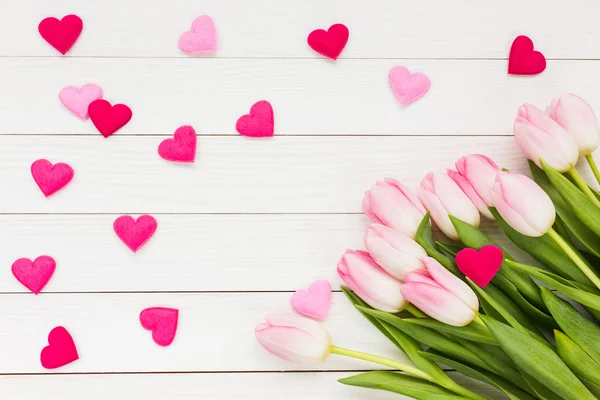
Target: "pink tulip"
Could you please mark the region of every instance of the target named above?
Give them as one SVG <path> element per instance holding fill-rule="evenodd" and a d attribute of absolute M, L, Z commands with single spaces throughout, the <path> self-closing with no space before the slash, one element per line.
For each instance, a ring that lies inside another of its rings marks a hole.
<path fill-rule="evenodd" d="M 418 227 L 425 214 L 425 210 L 416 196 L 406 187 L 399 182 L 391 178 L 387 178 L 383 181 L 379 181 L 373 186 L 371 190 L 365 192 L 363 203 L 363 212 L 374 222 L 385 225 L 398 231 L 412 238 L 415 237 Z"/>
<path fill-rule="evenodd" d="M 331 338 L 329 332 L 319 323 L 315 321 L 297 316 L 284 314 L 273 314 L 265 317 L 266 322 L 258 325 L 255 329 L 255 335 L 260 344 L 268 351 L 278 357 L 294 363 L 308 365 L 324 361 L 330 355 Z"/>
<path fill-rule="evenodd" d="M 400 292 L 400 282 L 391 276 L 376 263 L 367 252 L 347 250 L 339 262 L 337 268 L 338 274 L 347 286 L 351 289 L 363 300 L 371 306 L 382 311 L 391 312 L 397 312 L 403 309 L 406 303 Z"/>
<path fill-rule="evenodd" d="M 449 217 L 451 215 L 478 228 L 480 221 L 480 216 L 478 210 L 469 198 L 458 185 L 445 173 L 435 173 L 430 172 L 421 182 L 418 192 L 419 197 L 425 206 L 430 212 L 432 218 L 440 229 L 450 238 L 459 240 L 459 236 L 454 227 Z"/>
<path fill-rule="evenodd" d="M 417 269 L 425 269 L 424 265 L 422 261 L 427 255 L 424 249 L 414 240 L 392 229 L 380 224 L 372 224 L 367 228 L 364 239 L 366 248 L 375 261 L 386 271 L 395 278 L 402 280 L 407 273 Z"/>
<path fill-rule="evenodd" d="M 600 129 L 595 115 L 589 104 L 579 97 L 573 94 L 566 94 L 557 99 L 553 100 L 551 105 L 547 110 L 548 115 L 559 124 L 571 135 L 572 135 L 579 146 L 579 155 L 585 155 L 590 154 L 597 149 L 600 143 Z"/>
<path fill-rule="evenodd" d="M 521 174 L 500 171 L 497 176 L 493 191 L 493 202 L 498 212 L 509 225 L 514 229 L 524 235 L 535 237 L 543 236 L 552 226 L 555 220 L 555 208 L 549 196 L 531 179 Z"/>
<path fill-rule="evenodd" d="M 516 142 L 524 154 L 541 168 L 540 159 L 543 159 L 546 163 L 559 172 L 565 172 L 569 170 L 576 164 L 579 154 L 579 149 L 574 137 L 570 135 L 557 123 L 537 108 L 529 104 L 525 104 L 519 108 L 518 112 L 514 125 L 514 134 Z"/>
<path fill-rule="evenodd" d="M 478 298 L 470 287 L 465 283 L 448 271 L 433 258 L 427 257 L 424 261 L 427 269 L 412 272 L 407 275 L 401 289 L 404 296 L 407 300 L 426 314 L 439 321 L 452 326 L 464 326 L 470 323 L 477 315 L 479 305 Z"/>

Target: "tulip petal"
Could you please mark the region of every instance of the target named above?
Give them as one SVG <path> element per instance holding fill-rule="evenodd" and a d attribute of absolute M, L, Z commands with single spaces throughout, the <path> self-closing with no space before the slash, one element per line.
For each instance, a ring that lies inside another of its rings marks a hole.
<path fill-rule="evenodd" d="M 438 173 L 434 175 L 435 193 L 442 203 L 448 213 L 476 227 L 479 227 L 480 215 L 477 209 L 468 197 L 454 181 L 445 173 Z"/>
<path fill-rule="evenodd" d="M 433 181 L 433 173 L 430 172 L 423 180 L 418 189 L 418 195 L 422 202 L 430 213 L 431 217 L 439 228 L 443 231 L 445 235 L 452 239 L 459 240 L 458 234 L 455 229 L 448 216 L 448 212 L 438 197 L 434 194 Z"/>
<path fill-rule="evenodd" d="M 486 156 L 481 154 L 472 154 L 463 157 L 456 162 L 455 165 L 458 172 L 470 182 L 476 192 L 486 204 L 488 206 L 492 206 L 492 190 L 495 180 L 497 172 L 500 168 L 498 166 L 493 160 Z"/>
<path fill-rule="evenodd" d="M 372 210 L 370 198 L 371 194 L 370 191 L 366 191 L 364 195 L 362 204 L 363 212 L 374 222 L 382 224 L 383 223 L 379 218 Z"/>
<path fill-rule="evenodd" d="M 598 148 L 600 141 L 600 129 L 595 115 L 592 109 L 587 102 L 578 96 L 571 94 L 567 94 L 552 102 L 550 116 L 566 130 L 570 135 L 574 136 L 579 146 L 579 154 L 586 155 L 591 153 Z"/>
<path fill-rule="evenodd" d="M 428 271 L 432 277 L 439 285 L 452 293 L 462 301 L 466 305 L 476 312 L 479 308 L 479 302 L 476 294 L 467 284 L 454 275 L 445 268 L 437 261 L 431 257 L 427 257 L 424 261 Z"/>
<path fill-rule="evenodd" d="M 447 172 L 448 176 L 455 182 L 477 208 L 482 215 L 489 219 L 493 220 L 493 216 L 488 208 L 488 204 L 482 199 L 474 188 L 472 184 L 463 176 L 457 172 L 449 169 Z"/>

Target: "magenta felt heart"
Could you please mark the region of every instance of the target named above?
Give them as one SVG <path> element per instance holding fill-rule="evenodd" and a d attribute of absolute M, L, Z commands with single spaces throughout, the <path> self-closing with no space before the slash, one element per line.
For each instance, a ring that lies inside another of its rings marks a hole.
<path fill-rule="evenodd" d="M 74 175 L 74 171 L 68 164 L 62 163 L 58 163 L 54 165 L 46 159 L 41 159 L 34 162 L 31 167 L 31 172 L 35 181 L 45 196 L 48 197 L 61 189 L 71 181 Z"/>
<path fill-rule="evenodd" d="M 238 120 L 236 124 L 236 129 L 241 135 L 251 137 L 269 137 L 274 135 L 274 117 L 272 105 L 267 101 L 263 100 L 254 104 L 250 109 L 250 113 L 242 116 Z"/>
<path fill-rule="evenodd" d="M 51 278 L 56 268 L 56 262 L 52 257 L 46 256 L 41 256 L 36 258 L 33 262 L 27 258 L 22 258 L 15 261 L 12 265 L 12 272 L 16 279 L 27 288 L 35 294 L 39 294 Z"/>
<path fill-rule="evenodd" d="M 483 247 L 478 251 L 472 248 L 466 248 L 459 251 L 456 257 L 456 262 L 459 269 L 463 273 L 480 287 L 485 288 L 498 272 L 503 262 L 503 253 L 501 249 L 496 246 L 488 245 Z"/>
<path fill-rule="evenodd" d="M 69 333 L 64 327 L 58 326 L 51 330 L 48 336 L 48 341 L 49 345 L 44 348 L 41 353 L 40 358 L 42 366 L 47 369 L 54 369 L 65 365 L 77 360 L 79 357 L 76 347 L 71 335 Z"/>
<path fill-rule="evenodd" d="M 196 153 L 196 145 L 197 139 L 195 130 L 190 126 L 180 126 L 175 132 L 173 138 L 164 139 L 159 146 L 158 153 L 163 159 L 176 162 L 190 163 L 194 162 Z"/>
<path fill-rule="evenodd" d="M 544 55 L 538 51 L 534 51 L 534 45 L 531 39 L 527 36 L 521 35 L 516 38 L 513 42 L 509 55 L 508 73 L 514 75 L 533 75 L 538 74 L 544 71 L 546 67 L 546 59 Z"/>
<path fill-rule="evenodd" d="M 126 215 L 117 218 L 114 222 L 113 227 L 115 232 L 122 242 L 134 252 L 137 252 L 154 234 L 157 228 L 157 222 L 155 218 L 149 215 L 143 215 L 135 219 L 130 216 Z"/>
<path fill-rule="evenodd" d="M 317 280 L 312 283 L 308 289 L 300 289 L 295 292 L 291 299 L 292 308 L 297 312 L 303 315 L 320 320 L 326 319 L 330 307 L 332 295 L 331 286 L 329 282 L 325 280 Z"/>
<path fill-rule="evenodd" d="M 333 24 L 327 31 L 320 29 L 315 30 L 310 33 L 307 39 L 308 45 L 318 53 L 328 58 L 335 60 L 337 59 L 346 45 L 349 37 L 349 30 L 344 24 Z"/>
<path fill-rule="evenodd" d="M 139 317 L 142 327 L 147 330 L 152 331 L 152 337 L 155 343 L 161 346 L 169 346 L 173 341 L 176 333 L 178 322 L 178 309 L 159 307 L 146 308 L 141 312 Z"/>

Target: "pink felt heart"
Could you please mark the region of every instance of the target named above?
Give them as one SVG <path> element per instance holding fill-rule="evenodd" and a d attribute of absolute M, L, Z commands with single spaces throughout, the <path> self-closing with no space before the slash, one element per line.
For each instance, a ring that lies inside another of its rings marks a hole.
<path fill-rule="evenodd" d="M 310 285 L 308 289 L 300 289 L 295 292 L 291 299 L 292 308 L 297 312 L 303 315 L 320 320 L 326 319 L 330 307 L 332 295 L 331 286 L 329 282 L 325 280 L 317 280 Z"/>
<path fill-rule="evenodd" d="M 538 74 L 544 71 L 546 67 L 546 59 L 544 55 L 538 51 L 534 51 L 534 45 L 531 39 L 527 36 L 521 35 L 516 38 L 513 42 L 509 55 L 508 73 L 514 75 L 533 75 Z"/>
<path fill-rule="evenodd" d="M 488 245 L 483 247 L 478 251 L 472 248 L 466 248 L 459 251 L 456 257 L 456 262 L 459 269 L 463 273 L 480 287 L 485 288 L 490 281 L 492 280 L 499 270 L 503 261 L 503 253 L 501 249 L 496 246 Z"/>
<path fill-rule="evenodd" d="M 397 98 L 402 105 L 405 106 L 425 95 L 430 88 L 431 83 L 428 77 L 422 73 L 415 73 L 411 74 L 408 69 L 402 66 L 393 67 L 389 72 L 389 82 L 392 89 Z"/>
<path fill-rule="evenodd" d="M 188 163 L 194 162 L 196 153 L 196 144 L 197 140 L 196 133 L 192 126 L 181 126 L 174 132 L 174 137 L 163 140 L 158 147 L 158 154 L 164 159 L 170 161 Z"/>
<path fill-rule="evenodd" d="M 153 236 L 157 228 L 157 222 L 155 218 L 149 215 L 143 215 L 137 218 L 136 220 L 130 216 L 125 215 L 119 217 L 114 221 L 113 228 L 115 232 L 122 242 L 135 253 Z"/>
<path fill-rule="evenodd" d="M 169 346 L 173 341 L 176 333 L 178 322 L 178 310 L 176 309 L 159 307 L 145 308 L 140 314 L 139 319 L 143 328 L 152 332 L 152 337 L 155 343 L 161 346 Z"/>
<path fill-rule="evenodd" d="M 92 84 L 87 84 L 79 88 L 72 86 L 67 86 L 62 89 L 59 94 L 59 99 L 65 107 L 77 116 L 84 120 L 88 118 L 88 106 L 94 101 L 102 98 L 102 90 L 98 85 Z"/>
<path fill-rule="evenodd" d="M 102 99 L 98 99 L 89 104 L 88 111 L 89 117 L 94 125 L 103 136 L 106 139 L 122 127 L 129 122 L 132 117 L 132 110 L 127 105 L 119 104 L 112 105 L 107 101 Z"/>
<path fill-rule="evenodd" d="M 76 361 L 79 357 L 76 347 L 71 335 L 69 333 L 64 327 L 58 326 L 51 330 L 48 336 L 48 341 L 49 345 L 43 348 L 41 352 L 40 358 L 42 366 L 47 369 L 54 369 Z"/>
<path fill-rule="evenodd" d="M 241 135 L 249 137 L 269 137 L 274 135 L 274 118 L 273 109 L 271 105 L 268 101 L 262 100 L 255 103 L 250 109 L 250 113 L 242 116 L 237 120 L 236 129 Z"/>
<path fill-rule="evenodd" d="M 307 39 L 308 45 L 318 53 L 334 60 L 337 59 L 346 45 L 349 37 L 349 30 L 344 24 L 333 24 L 327 31 L 320 29 L 315 30 L 310 33 Z"/>
<path fill-rule="evenodd" d="M 78 38 L 83 28 L 83 23 L 80 17 L 76 15 L 68 15 L 59 20 L 53 17 L 47 17 L 40 22 L 38 26 L 38 30 L 41 36 L 52 46 L 62 54 L 66 54 L 76 41 Z"/>
<path fill-rule="evenodd" d="M 216 29 L 213 20 L 207 14 L 196 18 L 192 24 L 191 30 L 184 32 L 180 37 L 178 43 L 180 49 L 187 53 L 192 54 L 204 53 L 217 51 Z"/>
<path fill-rule="evenodd" d="M 16 279 L 27 288 L 35 294 L 39 294 L 46 285 L 54 273 L 56 266 L 55 260 L 51 257 L 47 256 L 41 256 L 36 258 L 33 262 L 27 258 L 21 258 L 15 261 L 12 265 L 12 272 Z"/>
<path fill-rule="evenodd" d="M 35 181 L 45 196 L 48 197 L 61 189 L 71 181 L 74 175 L 73 169 L 67 163 L 58 163 L 54 165 L 46 159 L 41 159 L 34 162 L 31 166 L 31 173 Z"/>

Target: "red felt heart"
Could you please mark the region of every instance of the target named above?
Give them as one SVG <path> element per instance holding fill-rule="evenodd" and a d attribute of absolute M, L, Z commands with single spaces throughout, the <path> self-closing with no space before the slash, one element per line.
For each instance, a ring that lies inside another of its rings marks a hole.
<path fill-rule="evenodd" d="M 16 279 L 27 288 L 37 295 L 46 285 L 54 273 L 56 266 L 56 262 L 52 257 L 46 256 L 41 256 L 36 258 L 33 262 L 27 258 L 22 258 L 15 261 L 12 265 L 12 272 Z"/>
<path fill-rule="evenodd" d="M 456 257 L 456 262 L 459 269 L 463 273 L 480 287 L 485 288 L 490 281 L 492 280 L 499 270 L 503 261 L 503 253 L 501 249 L 496 246 L 488 245 L 483 247 L 478 251 L 472 248 L 466 248 L 459 251 Z"/>
<path fill-rule="evenodd" d="M 115 104 L 113 107 L 108 101 L 101 99 L 93 101 L 89 106 L 88 113 L 90 118 L 95 126 L 102 135 L 106 138 L 113 134 L 119 129 L 129 122 L 132 116 L 132 112 L 130 108 L 123 104 Z"/>
<path fill-rule="evenodd" d="M 54 369 L 68 364 L 77 360 L 79 357 L 74 341 L 68 331 L 63 326 L 58 326 L 51 330 L 48 336 L 48 343 L 50 344 L 42 349 L 40 358 L 42 366 L 47 369 Z"/>
<path fill-rule="evenodd" d="M 174 137 L 163 140 L 158 147 L 158 154 L 164 159 L 169 161 L 190 163 L 194 162 L 196 153 L 196 145 L 197 139 L 195 130 L 190 126 L 181 126 L 174 132 Z"/>
<path fill-rule="evenodd" d="M 160 307 L 145 308 L 140 314 L 139 319 L 143 328 L 152 332 L 152 337 L 155 343 L 161 346 L 168 346 L 174 341 L 178 323 L 178 315 L 179 311 L 177 309 Z"/>
<path fill-rule="evenodd" d="M 68 164 L 62 163 L 58 163 L 54 165 L 46 159 L 41 159 L 34 162 L 31 166 L 31 173 L 35 181 L 45 196 L 48 197 L 64 187 L 71 181 L 74 175 L 74 171 Z"/>
<path fill-rule="evenodd" d="M 527 36 L 521 35 L 516 38 L 512 44 L 509 57 L 508 72 L 509 74 L 518 75 L 533 75 L 538 74 L 545 70 L 546 66 L 546 60 L 543 54 L 538 51 L 534 51 L 534 45 L 531 39 Z"/>
<path fill-rule="evenodd" d="M 344 48 L 349 38 L 349 30 L 344 24 L 333 24 L 327 31 L 320 29 L 315 30 L 310 33 L 307 39 L 308 45 L 318 53 L 332 59 L 336 60 Z"/>
<path fill-rule="evenodd" d="M 41 36 L 52 46 L 62 54 L 66 54 L 79 37 L 83 27 L 83 23 L 80 17 L 76 15 L 68 15 L 59 20 L 53 17 L 44 18 L 38 25 L 38 30 Z"/>
<path fill-rule="evenodd" d="M 130 216 L 126 215 L 117 218 L 114 222 L 113 227 L 115 232 L 122 242 L 134 252 L 137 252 L 154 234 L 157 228 L 157 222 L 155 218 L 149 215 L 142 215 L 135 220 Z"/>
<path fill-rule="evenodd" d="M 251 108 L 250 113 L 242 116 L 237 120 L 236 129 L 241 135 L 251 137 L 269 137 L 274 135 L 274 117 L 272 105 L 267 101 L 263 100 L 254 104 Z"/>

